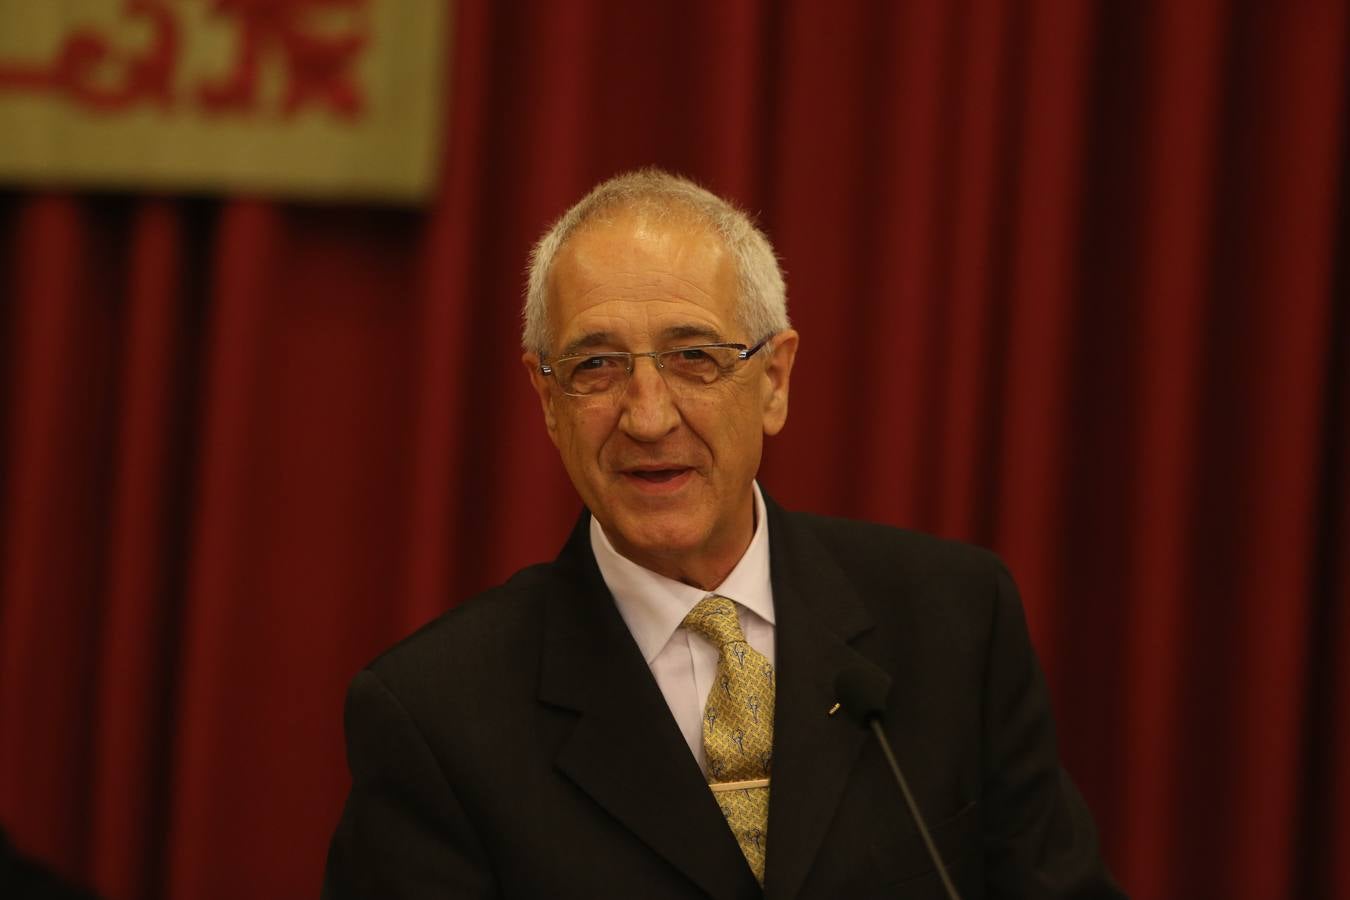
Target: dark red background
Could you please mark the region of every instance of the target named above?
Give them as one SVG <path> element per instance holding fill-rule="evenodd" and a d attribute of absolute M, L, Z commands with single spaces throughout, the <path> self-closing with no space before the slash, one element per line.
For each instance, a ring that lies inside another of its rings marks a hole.
<path fill-rule="evenodd" d="M 1057 707 L 1064 758 L 1095 810 L 1112 867 L 1137 897 L 1350 897 L 1350 427 L 1346 7 L 1345 3 L 818 2 L 462 2 L 456 10 L 440 191 L 425 210 L 35 190 L 0 193 L 0 819 L 20 847 L 117 899 L 314 896 L 347 783 L 340 723 L 344 684 L 376 651 L 470 593 L 556 551 L 577 509 L 518 362 L 518 305 L 526 248 L 548 222 L 601 177 L 655 163 L 689 174 L 759 213 L 787 268 L 792 316 L 803 337 L 788 429 L 771 443 L 761 482 L 785 506 L 904 524 L 996 547 L 1018 575 Z"/>

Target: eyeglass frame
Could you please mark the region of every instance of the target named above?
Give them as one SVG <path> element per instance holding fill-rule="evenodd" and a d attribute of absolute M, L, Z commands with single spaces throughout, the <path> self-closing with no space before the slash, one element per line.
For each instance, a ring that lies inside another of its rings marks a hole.
<path fill-rule="evenodd" d="M 734 342 L 705 343 L 644 352 L 610 351 L 568 354 L 555 359 L 552 364 L 541 360 L 538 367 L 541 374 L 551 376 L 565 396 L 582 398 L 611 396 L 619 392 L 614 390 L 584 394 L 578 394 L 567 391 L 560 380 L 554 365 L 570 359 L 596 357 L 615 359 L 626 359 L 624 389 L 632 377 L 638 357 L 650 357 L 659 372 L 666 370 L 660 357 L 670 354 L 695 350 L 718 349 L 733 349 L 737 351 L 736 364 L 748 360 L 766 346 L 779 333 L 775 332 L 765 337 L 752 346 Z M 719 381 L 725 376 L 719 373 Z"/>

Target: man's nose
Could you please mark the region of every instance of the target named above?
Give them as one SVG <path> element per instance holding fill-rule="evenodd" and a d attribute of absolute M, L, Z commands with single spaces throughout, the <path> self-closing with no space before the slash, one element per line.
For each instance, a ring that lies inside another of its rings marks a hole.
<path fill-rule="evenodd" d="M 663 374 L 652 357 L 636 357 L 634 361 L 634 368 L 620 397 L 622 409 L 620 428 L 635 440 L 650 441 L 658 440 L 676 429 L 681 418 L 673 396 Z"/>

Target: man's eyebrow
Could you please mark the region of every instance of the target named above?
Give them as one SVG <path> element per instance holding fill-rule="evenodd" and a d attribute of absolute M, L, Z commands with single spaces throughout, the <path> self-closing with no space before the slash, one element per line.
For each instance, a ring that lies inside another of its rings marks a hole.
<path fill-rule="evenodd" d="M 579 351 L 613 344 L 613 334 L 606 331 L 588 333 L 566 345 L 559 354 L 560 357 L 574 354 Z"/>
<path fill-rule="evenodd" d="M 724 340 L 720 332 L 707 325 L 693 324 L 687 324 L 670 327 L 664 330 L 662 334 L 664 341 L 694 339 L 702 339 L 712 343 L 722 342 Z"/>
<path fill-rule="evenodd" d="M 707 325 L 690 323 L 665 328 L 661 333 L 663 343 L 693 339 L 697 339 L 712 343 L 722 342 L 724 338 L 719 331 Z M 604 331 L 588 332 L 568 344 L 559 352 L 559 357 L 573 355 L 581 351 L 608 346 L 615 347 L 615 339 L 612 332 Z"/>

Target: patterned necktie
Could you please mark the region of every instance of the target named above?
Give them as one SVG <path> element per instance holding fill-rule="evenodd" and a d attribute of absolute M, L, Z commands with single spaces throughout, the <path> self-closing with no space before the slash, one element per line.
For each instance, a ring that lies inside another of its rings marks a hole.
<path fill-rule="evenodd" d="M 704 707 L 703 732 L 710 787 L 739 845 L 758 881 L 763 885 L 773 729 L 775 678 L 773 666 L 747 643 L 738 621 L 735 606 L 729 598 L 713 595 L 702 600 L 685 618 L 682 626 L 706 638 L 719 648 L 720 657 L 715 681 Z"/>

